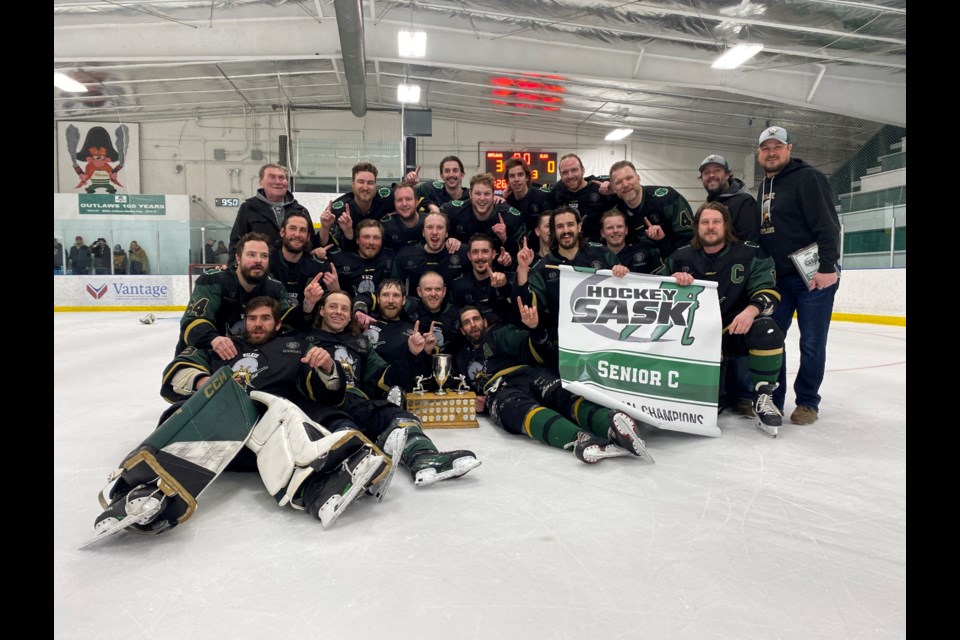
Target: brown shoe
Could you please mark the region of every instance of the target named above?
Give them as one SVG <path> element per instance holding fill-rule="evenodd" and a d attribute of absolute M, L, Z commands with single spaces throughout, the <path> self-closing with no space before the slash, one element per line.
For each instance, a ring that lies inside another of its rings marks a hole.
<path fill-rule="evenodd" d="M 733 409 L 736 414 L 750 417 L 754 416 L 753 404 L 751 400 L 747 399 L 741 398 L 734 405 Z"/>
<path fill-rule="evenodd" d="M 814 408 L 800 405 L 796 407 L 796 408 L 790 417 L 792 423 L 802 425 L 808 425 L 814 423 L 818 418 L 818 412 Z"/>

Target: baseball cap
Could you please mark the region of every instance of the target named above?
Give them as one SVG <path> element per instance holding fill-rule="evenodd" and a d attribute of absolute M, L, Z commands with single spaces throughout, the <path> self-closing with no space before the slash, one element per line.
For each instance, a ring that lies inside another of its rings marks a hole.
<path fill-rule="evenodd" d="M 787 132 L 783 127 L 774 126 L 766 129 L 761 133 L 758 144 L 762 144 L 769 139 L 775 139 L 785 143 L 789 143 L 789 137 Z"/>
<path fill-rule="evenodd" d="M 726 172 L 730 172 L 730 168 L 728 162 L 722 155 L 716 154 L 712 154 L 704 158 L 699 167 L 698 171 L 702 172 L 704 167 L 709 164 L 718 164 L 722 166 Z"/>

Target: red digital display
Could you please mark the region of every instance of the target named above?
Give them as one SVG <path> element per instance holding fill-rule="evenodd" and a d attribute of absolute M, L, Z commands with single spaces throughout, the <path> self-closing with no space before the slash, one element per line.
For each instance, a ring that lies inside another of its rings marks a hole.
<path fill-rule="evenodd" d="M 528 151 L 486 151 L 486 171 L 495 177 L 495 191 L 498 195 L 506 189 L 507 183 L 505 176 L 505 163 L 509 158 L 516 157 L 521 158 L 530 167 L 532 181 L 539 184 L 551 185 L 556 183 L 557 167 L 557 152 Z"/>

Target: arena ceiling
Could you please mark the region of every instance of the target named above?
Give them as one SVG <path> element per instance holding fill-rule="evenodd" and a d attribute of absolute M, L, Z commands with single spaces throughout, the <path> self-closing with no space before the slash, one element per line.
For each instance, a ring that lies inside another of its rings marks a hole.
<path fill-rule="evenodd" d="M 839 140 L 863 140 L 884 124 L 906 126 L 906 0 L 652 0 L 648 1 L 500 0 L 54 0 L 54 67 L 89 86 L 87 95 L 54 91 L 54 119 L 117 120 L 140 122 L 256 112 L 318 109 L 397 110 L 396 87 L 402 82 L 417 83 L 423 88 L 419 106 L 432 108 L 434 116 L 497 126 L 513 126 L 602 136 L 613 127 L 628 126 L 641 139 L 675 139 L 734 148 L 753 138 L 769 122 L 779 123 L 827 146 Z M 765 49 L 740 69 L 716 71 L 709 65 L 727 47 L 738 42 L 761 42 Z M 410 27 L 427 32 L 426 57 L 410 60 L 398 56 L 397 32 Z"/>

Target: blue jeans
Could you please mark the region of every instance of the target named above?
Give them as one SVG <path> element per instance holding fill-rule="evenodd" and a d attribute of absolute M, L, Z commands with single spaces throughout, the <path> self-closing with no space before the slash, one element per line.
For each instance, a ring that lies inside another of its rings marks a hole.
<path fill-rule="evenodd" d="M 778 276 L 776 286 L 781 295 L 781 301 L 772 317 L 776 320 L 785 335 L 791 325 L 794 312 L 796 311 L 799 330 L 800 363 L 794 386 L 797 406 L 806 406 L 818 410 L 821 397 L 818 392 L 823 379 L 825 370 L 827 339 L 835 296 L 839 283 L 826 289 L 809 291 L 801 276 L 797 275 Z M 773 396 L 774 403 L 783 412 L 786 390 L 787 357 L 785 353 L 778 380 L 779 386 Z"/>

